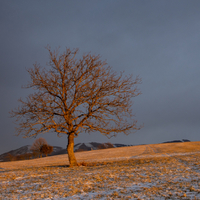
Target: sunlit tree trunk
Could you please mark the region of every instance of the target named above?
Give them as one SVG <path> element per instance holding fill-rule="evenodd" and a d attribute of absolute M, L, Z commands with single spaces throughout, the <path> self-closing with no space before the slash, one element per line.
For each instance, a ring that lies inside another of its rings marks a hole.
<path fill-rule="evenodd" d="M 69 161 L 70 167 L 75 166 L 77 166 L 77 162 L 74 154 L 74 133 L 72 133 L 68 135 L 68 142 L 67 149 Z"/>

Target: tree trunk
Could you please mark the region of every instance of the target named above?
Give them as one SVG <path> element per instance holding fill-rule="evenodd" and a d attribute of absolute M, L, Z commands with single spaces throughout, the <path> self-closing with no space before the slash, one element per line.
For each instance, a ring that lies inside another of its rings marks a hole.
<path fill-rule="evenodd" d="M 74 154 L 74 133 L 72 133 L 68 135 L 68 142 L 67 149 L 69 161 L 70 167 L 77 166 L 77 162 Z"/>

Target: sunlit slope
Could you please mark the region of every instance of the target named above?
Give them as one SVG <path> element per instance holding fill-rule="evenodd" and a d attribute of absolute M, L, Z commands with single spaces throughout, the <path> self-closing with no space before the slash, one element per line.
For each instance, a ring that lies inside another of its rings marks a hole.
<path fill-rule="evenodd" d="M 143 158 L 151 156 L 151 157 L 156 156 L 172 156 L 176 154 L 182 154 L 186 153 L 186 154 L 194 152 L 200 152 L 200 142 L 187 142 L 183 143 L 169 143 L 161 144 L 141 145 L 129 147 L 125 147 L 106 149 L 89 151 L 83 152 L 79 152 L 75 153 L 78 162 L 84 162 L 82 161 L 88 162 L 105 161 L 133 159 L 136 158 Z M 30 160 L 18 161 L 8 162 L 4 162 L 0 163 L 0 168 L 8 169 L 12 169 L 28 167 L 36 167 L 62 165 L 68 165 L 68 157 L 65 153 L 65 155 L 61 155 L 41 158 Z"/>
<path fill-rule="evenodd" d="M 181 153 L 192 152 L 196 152 L 200 151 L 200 141 L 198 142 L 193 142 L 177 143 L 169 143 L 161 144 L 157 144 L 147 145 L 153 148 L 159 153 Z"/>

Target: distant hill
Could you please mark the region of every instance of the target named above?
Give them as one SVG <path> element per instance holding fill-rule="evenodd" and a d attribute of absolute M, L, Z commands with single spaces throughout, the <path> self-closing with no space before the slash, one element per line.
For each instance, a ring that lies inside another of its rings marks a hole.
<path fill-rule="evenodd" d="M 14 160 L 23 160 L 28 159 L 35 158 L 33 155 L 31 150 L 30 149 L 31 145 L 27 145 L 17 149 L 4 153 L 0 155 L 0 162 L 2 162 Z M 118 144 L 104 143 L 91 142 L 89 143 L 79 143 L 74 146 L 74 152 L 88 151 L 102 149 L 114 148 L 123 147 L 134 146 L 132 145 L 128 145 L 122 144 L 116 143 Z M 67 154 L 67 150 L 61 147 L 57 146 L 53 146 L 53 152 L 48 156 Z M 180 140 L 176 140 L 164 142 L 162 143 L 173 143 L 186 142 L 190 142 L 190 140 L 184 139 Z"/>
<path fill-rule="evenodd" d="M 17 149 L 9 151 L 9 152 L 4 153 L 0 155 L 0 162 L 15 160 L 19 160 L 30 159 L 32 156 L 33 158 L 32 151 L 30 149 L 31 145 L 25 145 L 27 146 L 23 146 Z M 53 150 L 52 155 L 59 155 L 55 153 L 62 151 L 60 150 L 63 150 L 63 148 L 61 148 L 63 147 L 53 146 Z"/>
<path fill-rule="evenodd" d="M 96 150 L 101 149 L 114 148 L 121 147 L 134 146 L 132 145 L 119 144 L 103 143 L 92 142 L 90 143 L 79 143 L 74 146 L 74 151 L 76 152 L 85 151 Z"/>
<path fill-rule="evenodd" d="M 187 139 L 183 139 L 181 140 L 177 140 L 162 142 L 165 143 L 172 143 L 185 142 L 189 142 L 191 141 Z"/>
<path fill-rule="evenodd" d="M 115 161 L 128 161 L 133 159 L 140 166 L 142 163 L 149 164 L 148 158 L 149 159 L 155 158 L 155 160 L 158 165 L 160 158 L 168 158 L 164 161 L 168 164 L 169 159 L 173 159 L 174 155 L 176 159 L 184 161 L 184 156 L 188 156 L 192 155 L 192 159 L 195 164 L 195 170 L 198 165 L 198 160 L 200 152 L 200 141 L 195 142 L 189 142 L 167 143 L 153 144 L 141 145 L 126 147 L 116 148 L 112 148 L 101 150 L 88 151 L 76 153 L 76 158 L 79 163 L 93 163 L 95 164 L 105 162 L 104 164 Z M 17 162 L 0 162 L 0 173 L 6 170 L 15 169 L 21 169 L 37 167 L 52 166 L 65 166 L 69 165 L 68 159 L 66 154 L 51 157 L 50 156 L 39 159 L 34 159 L 23 162 L 15 161 Z M 183 160 L 178 156 L 183 156 Z M 178 174 L 179 172 L 178 168 L 177 170 Z M 177 164 L 182 164 L 180 162 Z"/>
<path fill-rule="evenodd" d="M 17 149 L 4 153 L 0 155 L 0 162 L 2 162 L 14 160 L 19 160 L 30 159 L 34 157 L 31 150 L 30 149 L 31 145 L 27 145 Z M 94 150 L 101 149 L 113 148 L 117 147 L 121 147 L 130 146 L 130 145 L 119 144 L 103 143 L 92 142 L 90 143 L 79 143 L 74 146 L 74 151 L 77 152 Z M 49 156 L 59 155 L 63 154 L 67 154 L 67 150 L 61 147 L 57 146 L 53 146 L 53 151 Z"/>

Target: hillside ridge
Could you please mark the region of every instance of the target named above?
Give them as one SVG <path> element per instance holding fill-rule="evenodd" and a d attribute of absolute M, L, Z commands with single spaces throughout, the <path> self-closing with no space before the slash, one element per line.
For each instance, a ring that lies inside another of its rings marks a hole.
<path fill-rule="evenodd" d="M 32 151 L 30 149 L 31 145 L 26 145 L 17 149 L 6 152 L 0 155 L 0 162 L 10 161 L 15 160 L 21 160 L 30 159 Z M 115 148 L 122 147 L 135 146 L 133 145 L 129 145 L 117 143 L 116 144 L 106 143 L 91 142 L 87 143 L 79 143 L 75 144 L 74 148 L 74 152 L 78 152 L 96 150 L 100 149 Z M 64 148 L 57 146 L 53 146 L 53 152 L 48 156 L 53 156 L 58 155 L 67 154 L 67 150 Z M 181 140 L 176 140 L 164 142 L 162 143 L 175 143 L 186 142 L 190 142 L 189 140 L 185 139 Z M 29 155 L 28 154 L 30 155 L 27 158 L 25 155 Z M 136 146 L 138 146 L 137 144 Z M 24 157 L 23 156 L 24 154 Z"/>
<path fill-rule="evenodd" d="M 200 142 L 183 142 L 181 143 L 170 143 L 158 144 L 142 145 L 125 147 L 115 148 L 103 149 L 92 151 L 76 152 L 75 155 L 78 162 L 102 162 L 126 160 L 135 159 L 143 159 L 157 157 L 172 157 L 188 155 L 196 154 L 200 154 Z M 34 167 L 55 166 L 65 166 L 69 164 L 67 155 L 55 155 L 57 156 L 52 156 L 28 160 L 17 161 L 13 162 L 0 162 L 0 168 L 9 169 L 17 169 Z"/>
<path fill-rule="evenodd" d="M 129 146 L 131 145 L 119 144 L 103 143 L 91 142 L 89 143 L 79 143 L 74 146 L 74 152 L 88 151 L 93 150 L 102 149 L 120 147 L 125 146 Z M 14 159 L 14 157 L 18 160 L 25 160 L 21 157 L 24 155 L 32 154 L 32 152 L 30 149 L 31 145 L 26 145 L 24 146 L 23 146 L 14 150 L 9 151 L 4 153 L 0 155 L 0 162 L 11 161 L 11 159 Z M 58 155 L 67 154 L 67 150 L 64 148 L 57 146 L 53 146 L 53 152 L 48 156 L 53 156 Z"/>

